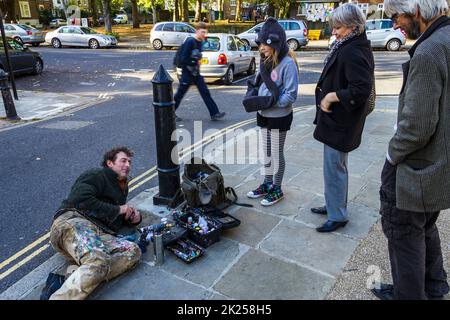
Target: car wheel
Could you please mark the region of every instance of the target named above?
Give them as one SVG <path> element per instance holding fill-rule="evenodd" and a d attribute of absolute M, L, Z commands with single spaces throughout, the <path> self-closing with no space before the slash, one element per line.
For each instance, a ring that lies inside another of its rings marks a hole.
<path fill-rule="evenodd" d="M 51 41 L 52 46 L 55 48 L 61 48 L 61 43 L 59 39 L 55 38 L 54 37 Z"/>
<path fill-rule="evenodd" d="M 396 51 L 400 50 L 401 46 L 401 44 L 400 40 L 396 39 L 392 39 L 387 43 L 386 47 L 388 51 Z"/>
<path fill-rule="evenodd" d="M 255 74 L 256 70 L 256 63 L 254 59 L 252 59 L 251 64 L 250 62 L 249 69 L 247 71 L 247 75 L 251 75 Z"/>
<path fill-rule="evenodd" d="M 32 46 L 35 47 L 39 47 L 40 43 L 32 43 Z"/>
<path fill-rule="evenodd" d="M 157 39 L 155 39 L 152 44 L 154 49 L 157 50 L 161 50 L 163 48 L 163 44 L 161 40 Z"/>
<path fill-rule="evenodd" d="M 234 79 L 234 70 L 232 66 L 230 66 L 227 70 L 227 71 L 223 79 L 224 83 L 227 85 L 233 84 L 232 83 Z"/>
<path fill-rule="evenodd" d="M 33 73 L 34 75 L 38 75 L 42 73 L 43 69 L 43 61 L 39 58 L 37 58 L 35 62 L 34 68 L 33 69 Z"/>
<path fill-rule="evenodd" d="M 14 40 L 15 40 L 22 45 L 23 45 L 23 40 L 19 37 L 15 37 Z"/>
<path fill-rule="evenodd" d="M 295 51 L 299 48 L 299 44 L 296 40 L 292 39 L 288 41 L 287 44 L 290 50 Z"/>
<path fill-rule="evenodd" d="M 88 43 L 90 49 L 98 49 L 99 47 L 99 42 L 95 39 L 90 39 Z"/>

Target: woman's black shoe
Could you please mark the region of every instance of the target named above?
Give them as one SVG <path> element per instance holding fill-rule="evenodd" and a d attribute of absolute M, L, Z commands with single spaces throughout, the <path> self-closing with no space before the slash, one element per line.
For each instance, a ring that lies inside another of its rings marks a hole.
<path fill-rule="evenodd" d="M 315 229 L 319 232 L 332 232 L 338 229 L 339 228 L 343 227 L 349 222 L 347 221 L 340 222 L 332 221 L 328 220 L 327 222 L 320 227 L 319 227 Z"/>
<path fill-rule="evenodd" d="M 326 206 L 321 206 L 323 207 L 317 207 L 309 209 L 311 210 L 311 212 L 318 214 L 326 215 L 327 213 L 327 211 Z"/>

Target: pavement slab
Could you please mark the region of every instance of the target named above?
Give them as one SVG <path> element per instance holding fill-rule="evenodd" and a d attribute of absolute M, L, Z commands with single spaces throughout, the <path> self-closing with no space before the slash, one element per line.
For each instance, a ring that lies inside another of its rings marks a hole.
<path fill-rule="evenodd" d="M 322 299 L 331 287 L 334 280 L 292 263 L 286 262 L 262 252 L 250 249 L 229 271 L 214 287 L 216 291 L 234 299 L 252 299 L 259 300 L 264 299 L 271 300 L 316 299 Z"/>

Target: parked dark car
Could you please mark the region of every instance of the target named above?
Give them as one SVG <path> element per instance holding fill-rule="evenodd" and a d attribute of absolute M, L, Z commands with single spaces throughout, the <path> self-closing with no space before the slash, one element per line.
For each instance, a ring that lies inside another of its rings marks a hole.
<path fill-rule="evenodd" d="M 33 74 L 37 75 L 42 73 L 44 66 L 43 60 L 41 55 L 37 52 L 32 51 L 28 48 L 11 38 L 7 38 L 8 46 L 8 50 L 14 75 L 23 74 Z M 9 73 L 3 42 L 0 37 L 0 68 Z"/>

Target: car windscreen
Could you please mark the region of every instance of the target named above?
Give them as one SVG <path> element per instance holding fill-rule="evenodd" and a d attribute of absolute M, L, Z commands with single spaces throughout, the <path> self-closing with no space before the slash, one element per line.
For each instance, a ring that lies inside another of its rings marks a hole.
<path fill-rule="evenodd" d="M 86 34 L 97 34 L 99 33 L 94 30 L 86 27 L 81 27 L 80 29 Z"/>
<path fill-rule="evenodd" d="M 202 51 L 219 51 L 220 49 L 220 41 L 219 37 L 208 37 L 202 44 Z"/>

